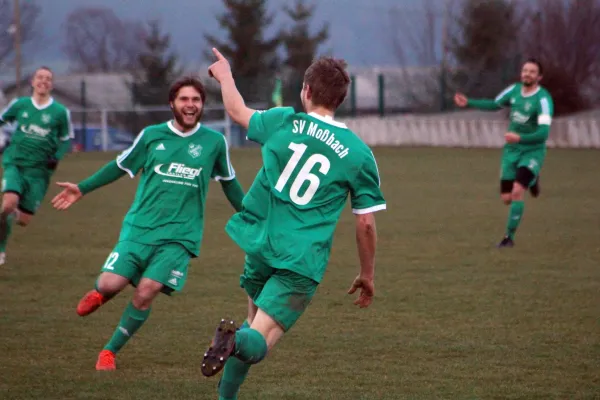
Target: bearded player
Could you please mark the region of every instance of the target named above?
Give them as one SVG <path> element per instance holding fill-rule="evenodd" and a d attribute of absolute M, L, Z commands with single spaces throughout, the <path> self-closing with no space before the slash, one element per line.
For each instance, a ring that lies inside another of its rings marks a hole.
<path fill-rule="evenodd" d="M 16 129 L 11 138 L 10 144 L 4 153 L 2 163 L 3 168 L 2 189 L 3 196 L 0 217 L 0 265 L 5 264 L 7 243 L 14 223 L 27 227 L 47 192 L 50 179 L 60 161 L 69 150 L 73 134 L 69 110 L 64 106 L 53 99 L 51 92 L 53 88 L 53 73 L 48 67 L 40 67 L 35 71 L 31 83 L 33 95 L 13 100 L 0 114 L 0 125 L 7 123 L 16 123 Z"/>
<path fill-rule="evenodd" d="M 124 220 L 119 240 L 103 266 L 94 288 L 83 297 L 76 308 L 80 316 L 89 315 L 130 284 L 136 288 L 132 299 L 126 308 L 113 335 L 98 356 L 96 370 L 114 370 L 116 366 L 115 356 L 148 318 L 154 298 L 161 292 L 168 294 L 181 291 L 186 281 L 190 258 L 198 257 L 203 232 L 204 212 L 209 180 L 213 178 L 220 182 L 225 195 L 236 211 L 241 210 L 243 192 L 230 161 L 227 143 L 223 135 L 201 125 L 200 120 L 205 100 L 205 90 L 200 81 L 194 78 L 182 78 L 170 87 L 169 102 L 174 116 L 173 120 L 144 128 L 129 148 L 94 174 L 79 183 L 57 183 L 65 189 L 51 201 L 57 210 L 65 210 L 89 193 L 126 175 L 132 178 L 139 172 L 141 176 L 135 199 Z"/>
<path fill-rule="evenodd" d="M 500 189 L 503 202 L 510 207 L 504 239 L 498 244 L 498 248 L 513 247 L 515 235 L 524 213 L 524 202 L 525 192 L 529 189 L 534 197 L 539 196 L 539 175 L 546 156 L 546 142 L 548 138 L 553 114 L 553 100 L 548 91 L 539 85 L 542 78 L 543 70 L 541 63 L 534 59 L 530 59 L 524 63 L 521 73 L 521 82 L 509 86 L 494 99 L 471 99 L 460 93 L 456 94 L 454 99 L 457 106 L 493 111 L 506 107 L 510 107 L 510 122 L 508 131 L 505 135 L 505 142 L 501 162 L 501 168 Z"/>

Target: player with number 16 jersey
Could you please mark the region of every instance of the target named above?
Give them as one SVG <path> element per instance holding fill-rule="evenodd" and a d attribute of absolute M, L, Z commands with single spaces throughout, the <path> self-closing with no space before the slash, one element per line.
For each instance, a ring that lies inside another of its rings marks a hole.
<path fill-rule="evenodd" d="M 219 389 L 219 400 L 235 400 L 251 365 L 260 362 L 286 332 L 293 326 L 308 307 L 325 273 L 330 255 L 335 228 L 349 196 L 356 223 L 356 237 L 359 256 L 360 270 L 348 293 L 361 292 L 355 303 L 363 309 L 371 304 L 374 293 L 374 268 L 376 245 L 375 212 L 386 208 L 375 158 L 369 147 L 344 124 L 332 118 L 346 96 L 350 81 L 344 61 L 325 57 L 314 62 L 305 73 L 301 97 L 305 112 L 296 113 L 292 108 L 274 108 L 267 111 L 256 111 L 246 107 L 236 87 L 228 62 L 217 49 L 213 49 L 218 61 L 209 68 L 210 73 L 220 84 L 225 108 L 234 121 L 247 129 L 247 138 L 261 145 L 263 165 L 242 202 L 242 211 L 232 217 L 226 227 L 227 232 L 246 253 L 244 271 L 240 278 L 240 285 L 248 295 L 248 318 L 238 331 L 234 320 L 222 319 L 210 346 L 204 355 L 201 369 L 204 376 L 212 376 L 224 369 Z"/>

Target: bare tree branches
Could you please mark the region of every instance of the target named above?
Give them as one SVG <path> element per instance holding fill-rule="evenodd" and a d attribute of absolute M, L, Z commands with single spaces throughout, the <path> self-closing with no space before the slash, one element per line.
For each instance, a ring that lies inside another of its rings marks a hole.
<path fill-rule="evenodd" d="M 600 17 L 600 0 L 571 1 L 563 0 L 538 0 L 527 10 L 530 17 L 525 25 L 521 41 L 524 54 L 537 57 L 543 62 L 545 69 L 543 84 L 548 88 L 555 98 L 557 114 L 578 111 L 588 107 L 600 88 Z"/>
<path fill-rule="evenodd" d="M 138 22 L 124 21 L 116 16 L 113 11 L 107 8 L 79 8 L 71 13 L 67 18 L 65 29 L 65 43 L 64 50 L 72 64 L 72 70 L 83 72 L 117 72 L 130 70 L 137 65 L 137 57 L 139 50 L 143 45 L 145 34 L 144 25 Z"/>
<path fill-rule="evenodd" d="M 15 21 L 13 19 L 13 0 L 0 0 L 0 28 L 0 69 L 5 69 L 12 60 L 14 53 L 14 37 L 11 28 Z M 37 21 L 40 14 L 40 7 L 33 1 L 20 3 L 20 24 L 21 42 L 23 45 L 30 44 L 34 44 L 39 35 L 39 30 L 40 26 Z"/>

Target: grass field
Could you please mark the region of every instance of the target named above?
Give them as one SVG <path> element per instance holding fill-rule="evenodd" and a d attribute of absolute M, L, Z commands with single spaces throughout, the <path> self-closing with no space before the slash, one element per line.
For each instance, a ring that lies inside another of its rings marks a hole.
<path fill-rule="evenodd" d="M 338 227 L 329 270 L 309 310 L 265 362 L 253 368 L 241 394 L 240 399 L 600 399 L 600 151 L 550 150 L 543 173 L 541 198 L 526 200 L 525 217 L 517 237 L 517 248 L 499 251 L 493 247 L 502 237 L 507 210 L 497 198 L 499 150 L 375 149 L 389 210 L 378 214 L 379 242 L 375 302 L 369 310 L 357 310 L 345 293 L 358 269 L 352 216 L 348 209 Z M 211 184 L 201 258 L 194 260 L 184 294 L 171 299 L 160 296 L 147 323 L 119 354 L 116 373 L 98 373 L 94 369 L 97 354 L 112 333 L 132 292 L 131 287 L 90 317 L 79 318 L 74 307 L 82 294 L 91 289 L 98 271 L 116 241 L 123 216 L 133 197 L 136 183 L 125 178 L 92 194 L 66 213 L 53 211 L 48 202 L 58 189 L 52 188 L 38 216 L 26 230 L 15 228 L 7 265 L 0 267 L 0 399 L 216 399 L 216 380 L 202 377 L 199 362 L 217 321 L 225 314 L 241 320 L 245 314 L 245 296 L 237 283 L 244 256 L 222 230 L 232 211 L 217 184 Z M 114 154 L 74 154 L 62 163 L 55 178 L 76 181 L 95 171 Z M 257 150 L 232 151 L 232 160 L 245 189 L 261 164 Z"/>

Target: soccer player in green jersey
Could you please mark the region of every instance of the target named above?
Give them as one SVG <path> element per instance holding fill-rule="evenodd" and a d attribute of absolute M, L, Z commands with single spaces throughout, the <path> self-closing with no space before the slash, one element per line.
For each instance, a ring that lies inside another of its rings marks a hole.
<path fill-rule="evenodd" d="M 31 84 L 33 89 L 32 96 L 14 99 L 0 114 L 0 125 L 7 123 L 16 123 L 16 129 L 12 136 L 9 146 L 5 150 L 2 161 L 3 172 L 2 185 L 2 203 L 0 217 L 0 265 L 5 263 L 7 242 L 14 222 L 21 226 L 28 225 L 46 194 L 50 179 L 59 162 L 69 150 L 72 136 L 72 129 L 69 110 L 50 96 L 53 86 L 53 73 L 48 67 L 40 67 L 34 73 Z"/>
<path fill-rule="evenodd" d="M 244 194 L 231 164 L 226 139 L 222 134 L 201 125 L 200 120 L 205 100 L 205 90 L 201 82 L 194 78 L 182 78 L 173 84 L 169 93 L 169 102 L 175 119 L 164 123 L 147 127 L 137 136 L 132 146 L 91 176 L 77 184 L 69 183 L 57 183 L 65 189 L 53 199 L 54 208 L 64 210 L 87 194 L 126 175 L 132 178 L 141 171 L 141 177 L 133 204 L 125 217 L 118 242 L 104 263 L 94 289 L 83 297 L 76 308 L 80 317 L 90 314 L 130 284 L 136 287 L 132 300 L 127 306 L 113 335 L 99 355 L 96 370 L 112 370 L 116 368 L 115 355 L 145 322 L 149 315 L 153 299 L 161 292 L 168 294 L 174 291 L 181 291 L 186 281 L 190 258 L 198 257 L 203 233 L 204 212 L 209 180 L 213 178 L 221 183 L 225 195 L 234 208 L 239 211 Z"/>
<path fill-rule="evenodd" d="M 219 400 L 235 399 L 251 365 L 260 362 L 278 341 L 296 322 L 308 306 L 327 268 L 335 228 L 349 196 L 356 223 L 356 233 L 360 271 L 349 290 L 351 294 L 360 289 L 360 295 L 354 304 L 364 308 L 371 304 L 374 293 L 374 272 L 376 241 L 375 212 L 386 208 L 375 158 L 369 147 L 344 124 L 332 117 L 346 96 L 350 80 L 343 61 L 327 58 L 316 60 L 305 73 L 301 99 L 306 112 L 295 113 L 294 109 L 281 107 L 262 112 L 248 108 L 237 89 L 227 60 L 214 48 L 218 61 L 210 67 L 210 73 L 220 83 L 224 105 L 232 119 L 247 129 L 247 138 L 261 145 L 263 165 L 244 199 L 242 211 L 232 217 L 226 227 L 228 234 L 246 252 L 245 265 L 239 283 L 248 295 L 248 318 L 238 331 L 234 321 L 223 319 L 217 329 L 211 345 L 204 356 L 201 370 L 206 377 L 225 369 L 219 385 Z"/>
<path fill-rule="evenodd" d="M 546 142 L 548 138 L 553 115 L 553 100 L 548 91 L 539 85 L 543 71 L 541 63 L 533 58 L 524 63 L 521 73 L 521 83 L 513 84 L 500 93 L 495 99 L 471 99 L 460 93 L 455 94 L 455 103 L 460 107 L 469 107 L 485 110 L 498 110 L 504 107 L 510 107 L 510 123 L 505 138 L 506 143 L 503 150 L 501 165 L 500 187 L 502 200 L 506 205 L 510 205 L 510 209 L 504 239 L 498 244 L 498 248 L 513 247 L 515 234 L 523 216 L 525 191 L 529 188 L 534 197 L 539 196 L 539 176 L 546 154 Z"/>

